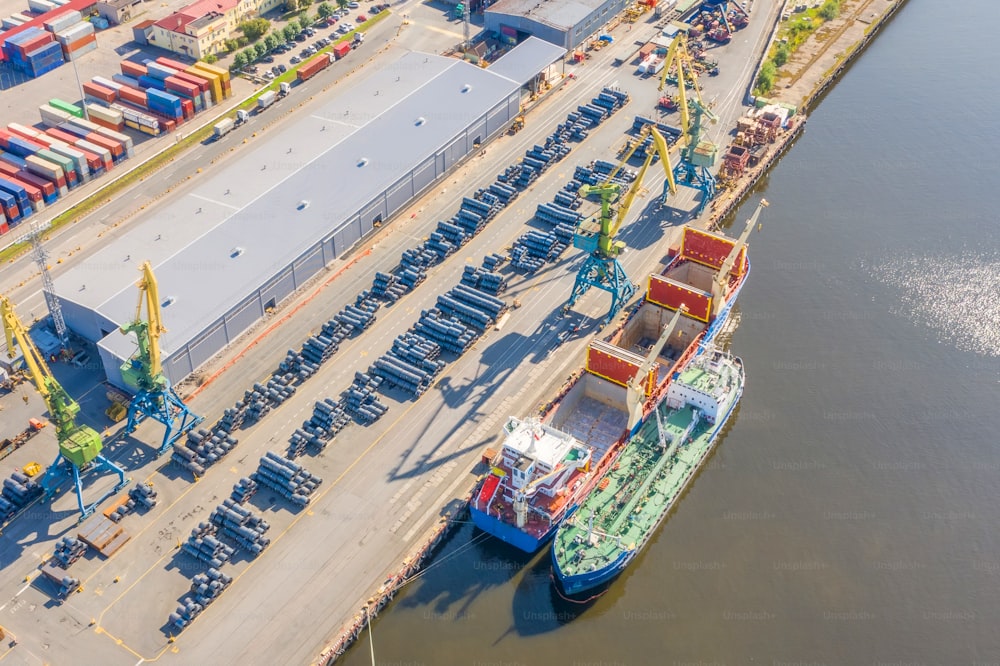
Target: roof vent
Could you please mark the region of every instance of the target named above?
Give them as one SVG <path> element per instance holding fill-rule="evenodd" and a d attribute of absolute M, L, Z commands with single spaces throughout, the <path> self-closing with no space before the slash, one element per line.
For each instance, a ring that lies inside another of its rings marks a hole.
<path fill-rule="evenodd" d="M 244 248 L 237 246 L 232 249 L 230 253 L 230 258 L 236 258 L 240 256 L 245 252 Z"/>
<path fill-rule="evenodd" d="M 415 123 L 416 126 L 421 126 L 426 123 L 426 118 L 422 117 L 418 117 Z"/>
<path fill-rule="evenodd" d="M 462 88 L 461 91 L 463 93 L 469 92 L 472 88 L 471 84 L 466 83 Z"/>
<path fill-rule="evenodd" d="M 367 165 L 369 161 L 368 158 L 364 157 L 358 160 L 357 165 L 359 168 Z"/>
<path fill-rule="evenodd" d="M 161 303 L 161 307 L 167 307 L 172 304 L 177 300 L 174 296 L 169 296 Z"/>
<path fill-rule="evenodd" d="M 297 210 L 303 210 L 309 207 L 311 201 L 307 200 L 301 200 L 297 206 Z"/>

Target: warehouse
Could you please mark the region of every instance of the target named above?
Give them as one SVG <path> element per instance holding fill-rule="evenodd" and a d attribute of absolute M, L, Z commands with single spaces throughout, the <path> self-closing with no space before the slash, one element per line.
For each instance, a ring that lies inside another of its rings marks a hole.
<path fill-rule="evenodd" d="M 219 352 L 307 281 L 431 186 L 462 159 L 506 130 L 520 111 L 521 86 L 538 72 L 517 71 L 510 64 L 538 62 L 537 39 L 531 42 L 533 57 L 508 60 L 503 76 L 455 59 L 412 52 L 352 85 L 349 91 L 335 96 L 309 116 L 297 117 L 285 128 L 270 132 L 253 147 L 242 148 L 240 156 L 186 192 L 155 208 L 137 226 L 58 278 L 55 286 L 67 325 L 78 335 L 97 344 L 110 383 L 123 386 L 118 366 L 136 350 L 132 339 L 118 332 L 119 326 L 134 317 L 140 264 L 149 259 L 157 276 L 167 333 L 161 338 L 165 372 L 176 383 Z"/>
<path fill-rule="evenodd" d="M 632 0 L 500 0 L 487 8 L 485 12 L 485 31 L 497 34 L 505 43 L 519 43 L 529 34 L 570 51 L 585 41 L 626 7 Z"/>

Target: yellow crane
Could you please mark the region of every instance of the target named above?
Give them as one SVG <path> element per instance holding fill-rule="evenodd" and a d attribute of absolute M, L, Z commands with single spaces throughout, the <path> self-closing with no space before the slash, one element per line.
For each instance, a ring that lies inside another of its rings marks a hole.
<path fill-rule="evenodd" d="M 9 355 L 13 358 L 16 344 L 21 350 L 30 377 L 49 412 L 49 417 L 55 427 L 59 450 L 57 458 L 47 469 L 41 483 L 47 498 L 55 494 L 64 475 L 69 472 L 74 481 L 81 521 L 92 513 L 99 504 L 129 483 L 124 471 L 101 455 L 103 448 L 101 436 L 94 429 L 76 422 L 80 408 L 53 376 L 42 355 L 30 338 L 27 329 L 17 315 L 8 297 L 0 296 L 0 311 Z M 84 502 L 81 475 L 88 470 L 115 472 L 119 478 L 119 482 L 96 501 L 88 505 Z"/>
<path fill-rule="evenodd" d="M 137 284 L 139 294 L 135 318 L 120 329 L 123 334 L 135 333 L 137 351 L 121 367 L 122 380 L 136 392 L 129 404 L 126 432 L 132 433 L 144 418 L 150 417 L 164 425 L 166 430 L 157 454 L 162 454 L 178 439 L 202 421 L 202 417 L 194 415 L 176 392 L 163 371 L 160 338 L 166 331 L 162 318 L 158 284 L 149 261 L 145 261 L 141 266 L 142 277 Z"/>
<path fill-rule="evenodd" d="M 695 212 L 696 216 L 701 214 L 708 202 L 714 198 L 717 190 L 716 178 L 711 170 L 715 165 L 718 157 L 718 146 L 703 136 L 704 119 L 714 124 L 718 118 L 703 101 L 693 65 L 693 59 L 687 49 L 687 32 L 691 26 L 681 23 L 673 23 L 679 29 L 670 45 L 660 77 L 659 90 L 663 90 L 669 70 L 676 64 L 678 95 L 678 104 L 682 134 L 676 145 L 680 152 L 680 158 L 674 170 L 674 178 L 677 182 L 702 192 L 702 196 Z M 689 100 L 686 92 L 689 81 L 695 94 L 695 99 Z M 676 194 L 675 187 L 671 187 L 670 194 Z"/>
<path fill-rule="evenodd" d="M 642 184 L 646 171 L 655 157 L 659 156 L 668 181 L 672 183 L 667 142 L 653 125 L 649 127 L 652 145 L 636 178 L 627 192 L 621 197 L 621 185 L 612 181 L 632 156 L 642 141 L 637 141 L 626 153 L 615 169 L 599 184 L 594 186 L 584 185 L 580 191 L 581 196 L 595 194 L 601 197 L 601 209 L 598 215 L 586 218 L 580 222 L 574 235 L 573 246 L 588 252 L 587 257 L 578 272 L 567 308 L 572 307 L 592 286 L 608 292 L 612 295 L 612 303 L 605 321 L 610 321 L 636 292 L 636 287 L 628 278 L 617 257 L 626 245 L 616 237 Z M 613 205 L 621 200 L 616 210 Z"/>

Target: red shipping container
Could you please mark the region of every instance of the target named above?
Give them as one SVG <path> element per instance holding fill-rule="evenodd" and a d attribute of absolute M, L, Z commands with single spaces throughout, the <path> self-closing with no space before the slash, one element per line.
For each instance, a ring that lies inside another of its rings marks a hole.
<path fill-rule="evenodd" d="M 53 138 L 64 142 L 70 145 L 73 145 L 80 138 L 57 128 L 47 128 L 43 133 Z"/>
<path fill-rule="evenodd" d="M 119 123 L 115 123 L 98 118 L 92 116 L 91 121 L 95 124 L 116 131 L 121 131 L 124 127 L 124 121 Z"/>
<path fill-rule="evenodd" d="M 91 82 L 86 82 L 81 85 L 85 94 L 102 101 L 110 103 L 115 101 L 117 97 L 115 91 L 95 83 Z"/>
<path fill-rule="evenodd" d="M 110 151 L 113 157 L 117 158 L 122 156 L 124 152 L 124 148 L 118 142 L 92 131 L 86 138 L 86 140 L 97 145 L 105 148 Z"/>
<path fill-rule="evenodd" d="M 156 115 L 160 120 L 160 124 L 162 129 L 167 132 L 172 132 L 176 129 L 177 125 L 176 121 L 172 119 L 164 119 L 164 116 Z"/>
<path fill-rule="evenodd" d="M 19 51 L 21 56 L 26 59 L 28 53 L 30 53 L 45 45 L 54 41 L 54 36 L 50 33 L 45 33 L 28 40 L 19 45 L 14 46 Z"/>
<path fill-rule="evenodd" d="M 0 222 L 0 235 L 6 234 L 9 230 L 9 225 L 5 222 Z"/>
<path fill-rule="evenodd" d="M 337 59 L 341 59 L 351 52 L 351 47 L 349 43 L 345 41 L 346 42 L 341 42 L 335 45 L 333 49 L 333 53 Z"/>
<path fill-rule="evenodd" d="M 0 144 L 7 146 L 6 140 L 13 135 L 29 144 L 34 146 L 36 152 L 44 147 L 36 141 L 30 139 L 9 131 L 0 130 Z"/>
<path fill-rule="evenodd" d="M 190 65 L 186 65 L 175 60 L 165 57 L 158 57 L 155 62 L 160 65 L 173 69 L 180 71 L 186 70 Z"/>
<path fill-rule="evenodd" d="M 142 91 L 139 91 L 127 86 L 122 86 L 118 92 L 119 98 L 123 101 L 137 105 L 145 110 L 147 104 L 146 93 Z"/>
<path fill-rule="evenodd" d="M 182 80 L 192 85 L 200 91 L 198 92 L 210 94 L 211 88 L 211 82 L 186 72 L 179 72 L 175 76 L 177 79 Z"/>
<path fill-rule="evenodd" d="M 43 197 L 50 198 L 56 195 L 56 187 L 52 182 L 42 177 L 24 170 L 20 170 L 15 174 L 17 178 L 23 182 L 32 184 L 43 192 Z"/>
<path fill-rule="evenodd" d="M 122 61 L 120 64 L 121 72 L 126 75 L 137 78 L 147 74 L 147 70 L 145 66 L 131 61 Z"/>
<path fill-rule="evenodd" d="M 43 192 L 40 186 L 35 185 L 22 177 L 25 172 L 21 171 L 14 166 L 0 161 L 0 177 L 3 177 L 23 187 L 26 191 L 30 200 L 34 202 L 43 200 Z"/>
<path fill-rule="evenodd" d="M 193 101 L 189 99 L 183 98 L 181 100 L 182 111 L 185 119 L 189 119 L 194 116 L 195 112 Z"/>
<path fill-rule="evenodd" d="M 18 138 L 31 140 L 33 142 L 37 143 L 36 139 L 36 135 L 25 131 L 20 129 L 16 129 L 8 126 L 7 131 L 9 134 L 18 137 Z"/>

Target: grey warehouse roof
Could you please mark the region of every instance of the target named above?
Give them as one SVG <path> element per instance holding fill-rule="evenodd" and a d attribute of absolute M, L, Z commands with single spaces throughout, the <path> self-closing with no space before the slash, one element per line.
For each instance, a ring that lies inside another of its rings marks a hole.
<path fill-rule="evenodd" d="M 489 6 L 486 11 L 501 14 L 526 17 L 543 24 L 551 26 L 567 31 L 575 26 L 605 4 L 606 0 L 497 0 L 499 1 Z"/>
<path fill-rule="evenodd" d="M 565 54 L 566 49 L 533 36 L 531 36 L 489 66 L 489 71 L 513 80 L 522 85 L 528 82 L 533 77 Z"/>
<path fill-rule="evenodd" d="M 257 140 L 211 176 L 194 175 L 203 181 L 185 194 L 157 207 L 138 225 L 56 280 L 56 290 L 62 300 L 72 302 L 120 324 L 134 317 L 140 263 L 150 259 L 157 274 L 167 331 L 161 341 L 165 355 L 177 349 L 325 236 L 329 235 L 367 203 L 518 88 L 516 82 L 462 61 L 420 53 L 409 53 L 347 88 L 310 116 L 294 118 L 294 122 Z M 102 342 L 125 359 L 135 349 L 131 338 L 114 332 Z M 259 122 L 266 122 L 273 111 L 265 111 Z"/>

